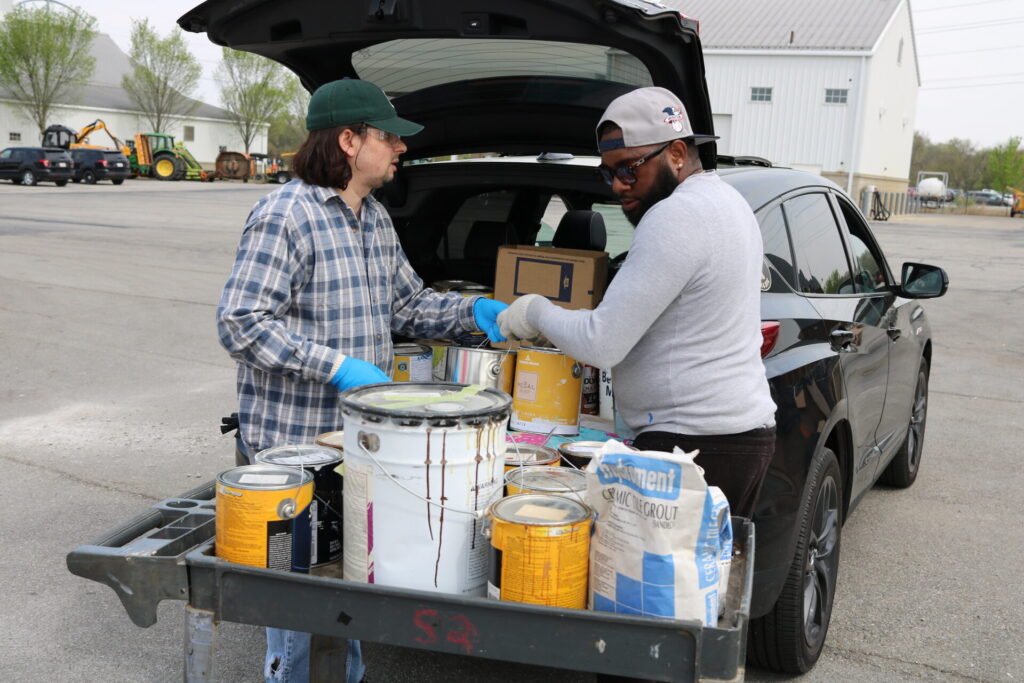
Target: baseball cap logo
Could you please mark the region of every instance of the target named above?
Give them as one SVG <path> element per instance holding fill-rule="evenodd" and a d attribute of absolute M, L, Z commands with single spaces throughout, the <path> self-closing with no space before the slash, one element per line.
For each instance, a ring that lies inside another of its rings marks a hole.
<path fill-rule="evenodd" d="M 662 111 L 666 116 L 663 123 L 670 125 L 677 132 L 681 132 L 683 129 L 683 124 L 685 120 L 685 113 L 681 107 L 669 106 L 671 107 L 665 107 Z"/>

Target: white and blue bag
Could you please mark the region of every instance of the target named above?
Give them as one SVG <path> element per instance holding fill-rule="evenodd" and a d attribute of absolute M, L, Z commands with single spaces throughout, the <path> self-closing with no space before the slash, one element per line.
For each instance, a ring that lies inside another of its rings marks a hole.
<path fill-rule="evenodd" d="M 701 468 L 692 461 L 696 452 L 687 454 L 677 448 L 673 453 L 634 450 L 616 441 L 608 441 L 596 454 L 587 470 L 586 502 L 597 512 L 594 535 L 591 540 L 589 606 L 592 610 L 656 617 L 699 621 L 708 627 L 716 624 L 724 598 L 732 552 L 732 530 L 728 502 L 720 489 L 706 485 Z"/>

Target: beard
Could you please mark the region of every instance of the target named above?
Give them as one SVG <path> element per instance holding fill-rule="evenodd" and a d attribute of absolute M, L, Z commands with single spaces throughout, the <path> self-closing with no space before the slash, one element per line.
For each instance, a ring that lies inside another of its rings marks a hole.
<path fill-rule="evenodd" d="M 637 198 L 638 204 L 631 210 L 623 210 L 624 215 L 635 228 L 649 209 L 662 200 L 668 197 L 679 186 L 679 181 L 669 166 L 663 164 L 658 166 L 657 174 L 648 193 L 642 197 Z"/>

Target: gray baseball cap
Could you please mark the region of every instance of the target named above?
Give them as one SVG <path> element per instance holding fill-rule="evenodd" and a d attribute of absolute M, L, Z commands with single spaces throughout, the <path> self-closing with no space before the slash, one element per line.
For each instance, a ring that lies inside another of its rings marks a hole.
<path fill-rule="evenodd" d="M 622 130 L 622 137 L 598 142 L 599 152 L 604 152 L 623 147 L 639 147 L 684 138 L 691 138 L 698 144 L 718 139 L 718 136 L 694 133 L 683 103 L 669 90 L 659 87 L 644 87 L 632 91 L 613 100 L 606 109 L 597 127 L 597 132 L 605 122 L 612 122 Z"/>

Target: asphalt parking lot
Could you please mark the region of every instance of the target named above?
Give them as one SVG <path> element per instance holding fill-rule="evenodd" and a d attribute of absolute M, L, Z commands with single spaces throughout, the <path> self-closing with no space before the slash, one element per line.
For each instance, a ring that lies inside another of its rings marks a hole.
<path fill-rule="evenodd" d="M 233 463 L 231 438 L 219 435 L 219 418 L 234 409 L 234 366 L 216 340 L 213 315 L 248 208 L 274 186 L 133 180 L 122 185 L 20 187 L 0 182 L 0 429 L 0 460 L 5 474 L 0 505 L 4 519 L 0 573 L 9 595 L 0 605 L 0 672 L 10 681 L 169 681 L 182 679 L 182 602 L 162 603 L 157 625 L 144 630 L 132 625 L 112 590 L 68 573 L 65 554 L 153 504 L 209 480 Z M 951 282 L 947 297 L 926 303 L 935 338 L 928 426 L 921 475 L 910 490 L 877 489 L 869 493 L 844 528 L 839 587 L 826 651 L 807 681 L 1012 681 L 1024 679 L 1021 565 L 1024 561 L 1024 517 L 1017 503 L 1024 491 L 1020 449 L 1024 394 L 1024 219 L 992 216 L 921 215 L 873 225 L 895 271 L 904 259 L 945 266 Z M 367 645 L 368 675 L 374 680 L 591 681 L 591 676 Z M 222 623 L 214 674 L 222 682 L 260 680 L 263 630 Z M 747 680 L 783 680 L 751 669 Z"/>

